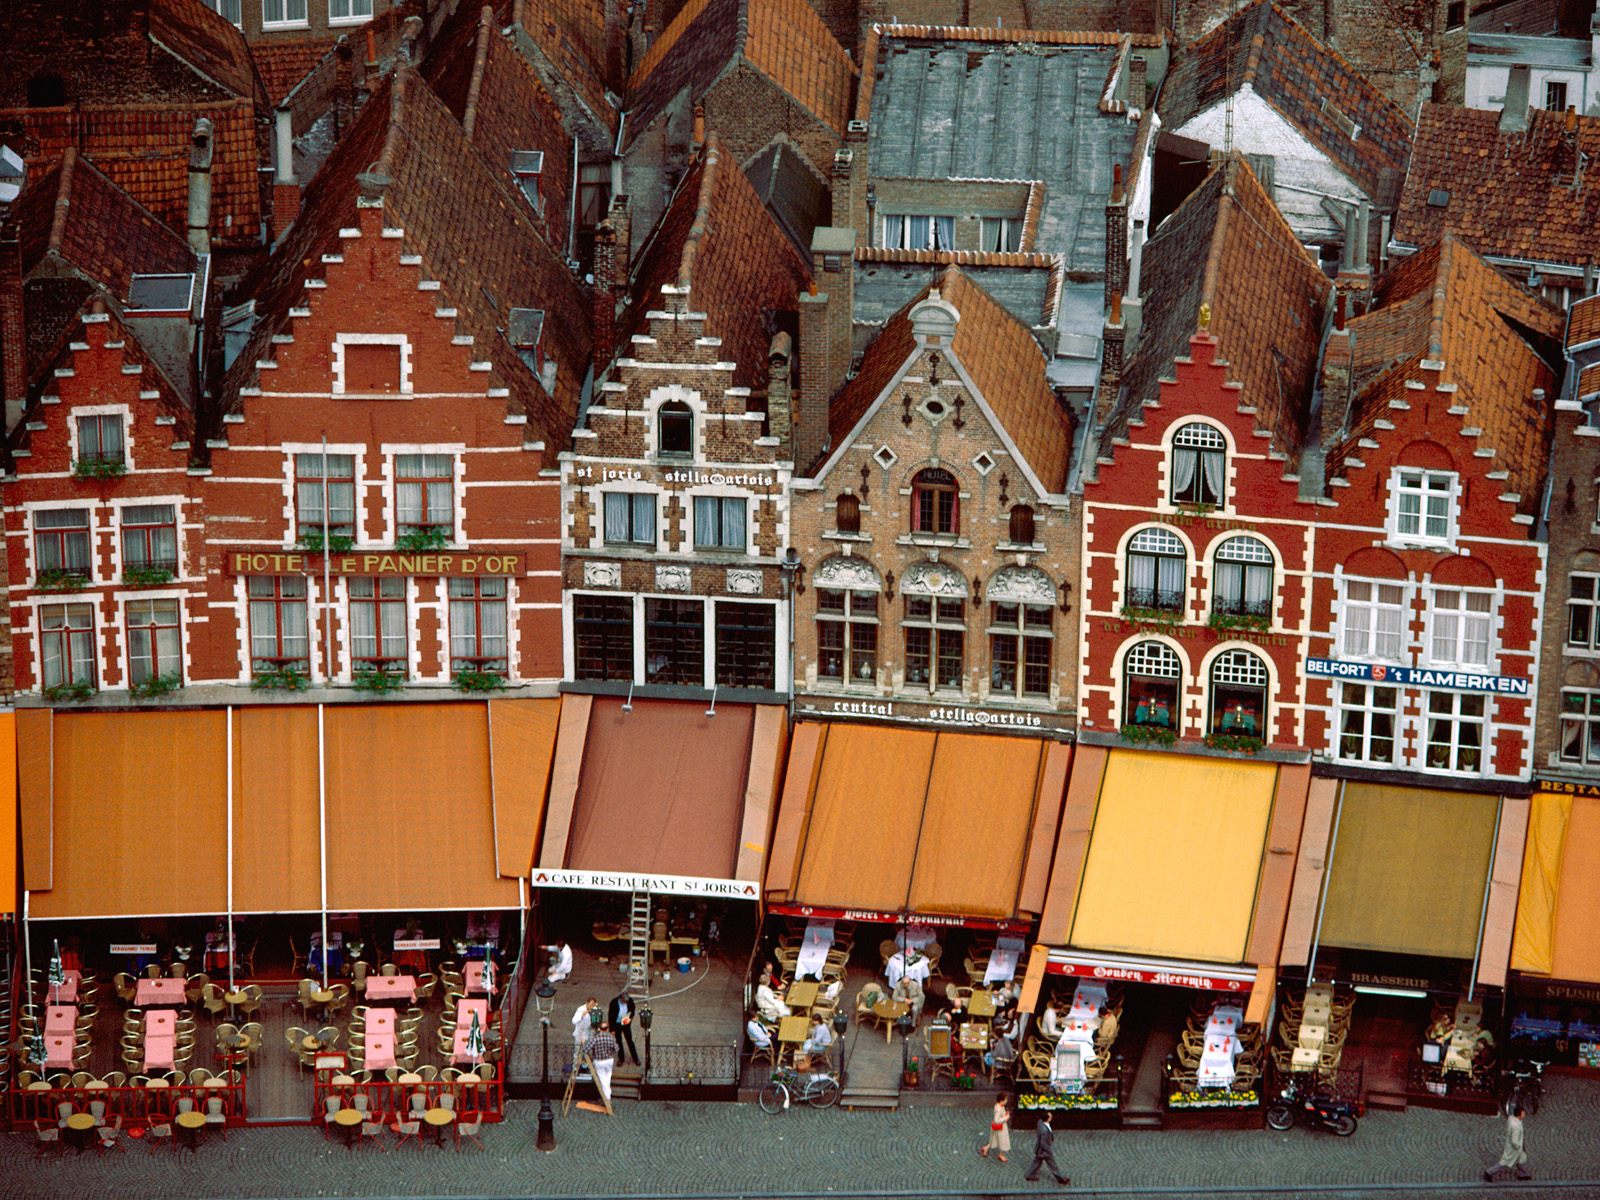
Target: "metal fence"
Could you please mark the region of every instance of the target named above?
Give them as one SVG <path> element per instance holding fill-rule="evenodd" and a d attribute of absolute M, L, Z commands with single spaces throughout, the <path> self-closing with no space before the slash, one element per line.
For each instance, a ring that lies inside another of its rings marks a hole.
<path fill-rule="evenodd" d="M 733 1086 L 739 1081 L 739 1048 L 737 1043 L 711 1045 L 652 1045 L 647 1048 L 644 1081 L 647 1085 L 690 1085 Z"/>

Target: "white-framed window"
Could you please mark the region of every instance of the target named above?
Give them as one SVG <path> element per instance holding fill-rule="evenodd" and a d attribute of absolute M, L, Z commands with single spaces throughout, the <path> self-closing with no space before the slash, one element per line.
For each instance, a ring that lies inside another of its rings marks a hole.
<path fill-rule="evenodd" d="M 130 683 L 136 685 L 165 677 L 182 678 L 181 631 L 180 605 L 176 598 L 130 600 L 125 603 L 125 614 Z"/>
<path fill-rule="evenodd" d="M 746 501 L 742 498 L 696 496 L 694 500 L 694 542 L 696 549 L 744 551 L 746 544 Z"/>
<path fill-rule="evenodd" d="M 1546 80 L 1545 85 L 1543 109 L 1562 113 L 1568 107 L 1568 82 L 1561 80 Z"/>
<path fill-rule="evenodd" d="M 991 694 L 1022 697 L 1049 696 L 1050 689 L 1053 646 L 1053 606 L 1003 601 L 990 604 Z"/>
<path fill-rule="evenodd" d="M 451 669 L 455 673 L 466 672 L 505 673 L 508 668 L 508 592 L 506 579 L 497 577 L 451 578 L 448 584 L 450 603 Z"/>
<path fill-rule="evenodd" d="M 913 594 L 906 595 L 903 625 L 905 652 L 905 682 L 929 689 L 961 689 L 963 682 L 965 623 L 965 600 L 960 597 L 937 597 Z"/>
<path fill-rule="evenodd" d="M 1217 507 L 1223 503 L 1226 474 L 1226 440 L 1217 428 L 1202 422 L 1188 422 L 1175 432 L 1172 444 L 1170 499 L 1173 504 L 1187 504 Z"/>
<path fill-rule="evenodd" d="M 1163 642 L 1148 640 L 1134 644 L 1126 653 L 1123 664 L 1123 725 L 1154 726 L 1177 731 L 1180 719 L 1180 692 L 1182 665 L 1177 653 Z"/>
<path fill-rule="evenodd" d="M 1244 650 L 1231 650 L 1218 655 L 1211 665 L 1211 716 L 1209 730 L 1210 734 L 1247 736 L 1265 739 L 1267 735 L 1267 706 L 1270 675 L 1263 660 L 1252 652 Z"/>
<path fill-rule="evenodd" d="M 604 496 L 604 540 L 606 544 L 654 546 L 657 534 L 656 498 L 653 493 L 607 492 Z"/>
<path fill-rule="evenodd" d="M 1397 740 L 1398 688 L 1364 684 L 1344 683 L 1339 685 L 1338 726 L 1335 754 L 1340 760 L 1378 764 L 1393 764 Z"/>
<path fill-rule="evenodd" d="M 1481 772 L 1486 708 L 1484 695 L 1460 692 L 1432 691 L 1427 694 L 1426 710 L 1427 732 L 1424 764 L 1428 769 L 1477 774 Z"/>
<path fill-rule="evenodd" d="M 950 215 L 903 214 L 886 214 L 883 219 L 883 246 L 890 249 L 933 250 L 954 250 L 955 217 Z"/>
<path fill-rule="evenodd" d="M 1561 691 L 1559 758 L 1563 763 L 1576 764 L 1592 768 L 1600 768 L 1600 690 L 1565 688 Z"/>
<path fill-rule="evenodd" d="M 323 453 L 296 453 L 294 457 L 295 477 L 296 530 L 299 540 L 311 539 L 319 545 L 325 533 L 328 538 L 355 538 L 356 486 L 354 455 Z"/>
<path fill-rule="evenodd" d="M 1454 541 L 1457 477 L 1454 473 L 1397 467 L 1391 478 L 1390 533 L 1399 542 L 1433 545 L 1449 545 Z"/>
<path fill-rule="evenodd" d="M 63 605 L 44 605 L 39 608 L 40 643 L 40 681 L 43 689 L 81 684 L 96 685 L 96 654 L 93 615 L 93 607 L 88 604 L 67 604 Z"/>
<path fill-rule="evenodd" d="M 869 687 L 876 679 L 876 657 L 878 642 L 878 612 L 879 594 L 874 591 L 819 587 L 817 593 L 818 676 L 842 684 L 858 684 Z"/>
<path fill-rule="evenodd" d="M 307 0 L 262 0 L 262 19 L 264 28 L 287 26 L 300 26 L 308 24 Z"/>
<path fill-rule="evenodd" d="M 348 600 L 350 631 L 350 654 L 353 672 L 383 672 L 391 674 L 405 674 L 408 637 L 407 582 L 402 576 L 352 577 L 346 582 Z"/>
<path fill-rule="evenodd" d="M 980 219 L 980 243 L 979 247 L 981 251 L 998 253 L 1019 251 L 1024 219 L 1012 217 L 985 217 Z"/>
<path fill-rule="evenodd" d="M 694 414 L 688 404 L 680 400 L 671 400 L 662 404 L 656 411 L 657 451 L 659 456 L 674 458 L 691 458 L 694 452 Z"/>
<path fill-rule="evenodd" d="M 1182 541 L 1172 530 L 1157 527 L 1142 530 L 1129 541 L 1126 558 L 1126 577 L 1124 608 L 1147 609 L 1182 612 L 1186 590 L 1186 551 Z"/>
<path fill-rule="evenodd" d="M 396 529 L 399 536 L 422 536 L 442 534 L 446 539 L 453 538 L 455 530 L 455 457 L 450 454 L 402 454 L 395 457 L 395 473 Z"/>
<path fill-rule="evenodd" d="M 209 6 L 237 27 L 242 27 L 241 0 L 208 0 Z"/>
<path fill-rule="evenodd" d="M 62 585 L 73 582 L 86 583 L 92 578 L 91 527 L 89 510 L 80 508 L 36 510 L 33 515 L 34 541 L 34 563 L 37 583 L 44 585 Z"/>
<path fill-rule="evenodd" d="M 373 0 L 328 0 L 328 16 L 330 24 L 365 22 L 373 17 Z"/>
<path fill-rule="evenodd" d="M 1272 610 L 1272 591 L 1275 560 L 1271 551 L 1262 540 L 1250 536 L 1234 536 L 1225 540 L 1216 551 L 1211 610 L 1216 614 L 1270 617 Z"/>
<path fill-rule="evenodd" d="M 124 439 L 124 417 L 122 412 L 81 414 L 77 416 L 77 457 L 75 468 L 80 464 L 107 467 L 126 467 Z"/>
<path fill-rule="evenodd" d="M 1397 661 L 1402 657 L 1405 641 L 1405 588 L 1400 584 L 1350 579 L 1344 581 L 1344 597 L 1341 609 L 1344 656 Z"/>
<path fill-rule="evenodd" d="M 1600 651 L 1600 575 L 1585 573 L 1574 573 L 1569 577 L 1568 626 L 1566 644 L 1569 648 Z"/>
<path fill-rule="evenodd" d="M 1486 667 L 1490 658 L 1490 627 L 1493 597 L 1487 592 L 1437 587 L 1432 589 L 1430 607 L 1432 637 L 1430 644 L 1431 659 L 1436 663 Z"/>
<path fill-rule="evenodd" d="M 127 505 L 119 511 L 122 560 L 124 570 L 164 571 L 175 576 L 178 568 L 176 509 L 172 504 Z"/>
<path fill-rule="evenodd" d="M 257 673 L 292 670 L 304 676 L 309 675 L 309 635 L 307 582 L 304 576 L 254 576 L 247 581 L 253 671 Z"/>

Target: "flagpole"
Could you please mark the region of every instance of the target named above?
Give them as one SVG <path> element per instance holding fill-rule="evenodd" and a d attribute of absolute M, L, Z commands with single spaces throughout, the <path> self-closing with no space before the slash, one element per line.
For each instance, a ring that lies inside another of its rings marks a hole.
<path fill-rule="evenodd" d="M 324 432 L 321 441 L 323 538 L 322 543 L 323 577 L 322 618 L 324 637 L 325 667 L 325 682 L 331 682 L 334 671 L 331 636 L 332 616 L 332 603 L 330 583 L 330 552 L 329 470 L 327 438 Z M 324 957 L 328 953 L 325 939 L 323 949 Z"/>

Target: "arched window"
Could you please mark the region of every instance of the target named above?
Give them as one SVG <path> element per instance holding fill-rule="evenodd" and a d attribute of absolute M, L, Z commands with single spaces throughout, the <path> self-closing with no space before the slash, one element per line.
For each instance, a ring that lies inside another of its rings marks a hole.
<path fill-rule="evenodd" d="M 694 418 L 688 405 L 681 401 L 673 400 L 661 405 L 656 414 L 658 445 L 658 453 L 663 456 L 690 457 L 693 453 Z"/>
<path fill-rule="evenodd" d="M 1252 736 L 1265 739 L 1266 734 L 1268 674 L 1265 664 L 1257 655 L 1245 650 L 1231 650 L 1220 654 L 1212 663 L 1210 684 L 1210 733 Z"/>
<path fill-rule="evenodd" d="M 860 530 L 860 507 L 858 497 L 851 493 L 842 493 L 835 500 L 835 527 L 837 532 L 844 534 L 858 534 Z"/>
<path fill-rule="evenodd" d="M 1274 555 L 1266 544 L 1257 538 L 1246 536 L 1235 536 L 1224 541 L 1216 551 L 1212 601 L 1212 612 L 1218 614 L 1271 617 Z"/>
<path fill-rule="evenodd" d="M 1127 555 L 1126 588 L 1123 607 L 1178 612 L 1182 610 L 1185 590 L 1186 554 L 1182 541 L 1170 529 L 1152 528 L 1138 532 L 1129 543 Z"/>
<path fill-rule="evenodd" d="M 1199 422 L 1192 422 L 1179 428 L 1174 435 L 1171 468 L 1171 503 L 1216 506 L 1222 505 L 1225 477 L 1225 441 L 1221 433 L 1212 426 Z"/>
<path fill-rule="evenodd" d="M 955 535 L 959 530 L 959 501 L 957 481 L 951 473 L 941 468 L 926 468 L 915 475 L 912 486 L 912 531 L 917 532 Z"/>
<path fill-rule="evenodd" d="M 1009 516 L 1009 541 L 1014 544 L 1023 545 L 1031 545 L 1035 540 L 1035 513 L 1031 506 L 1019 504 L 1011 508 Z"/>
<path fill-rule="evenodd" d="M 1123 670 L 1123 712 L 1125 725 L 1152 726 L 1177 731 L 1180 719 L 1180 691 L 1182 668 L 1178 655 L 1167 644 L 1152 640 L 1136 643 L 1125 654 Z"/>

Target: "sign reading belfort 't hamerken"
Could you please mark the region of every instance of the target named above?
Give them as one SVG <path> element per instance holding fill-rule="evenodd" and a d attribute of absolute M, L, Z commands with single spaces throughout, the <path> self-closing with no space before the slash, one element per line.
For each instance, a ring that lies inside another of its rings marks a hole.
<path fill-rule="evenodd" d="M 1466 671 L 1433 669 L 1318 658 L 1306 659 L 1306 673 L 1310 676 L 1352 681 L 1447 690 L 1525 696 L 1530 693 L 1531 680 L 1527 678 L 1495 675 Z"/>
<path fill-rule="evenodd" d="M 328 570 L 332 575 L 379 576 L 516 576 L 524 573 L 524 556 L 519 553 L 491 553 L 444 551 L 411 552 L 393 551 L 332 553 L 328 558 Z M 236 575 L 285 575 L 320 574 L 324 568 L 322 554 L 271 550 L 231 552 L 228 556 L 229 571 Z"/>

